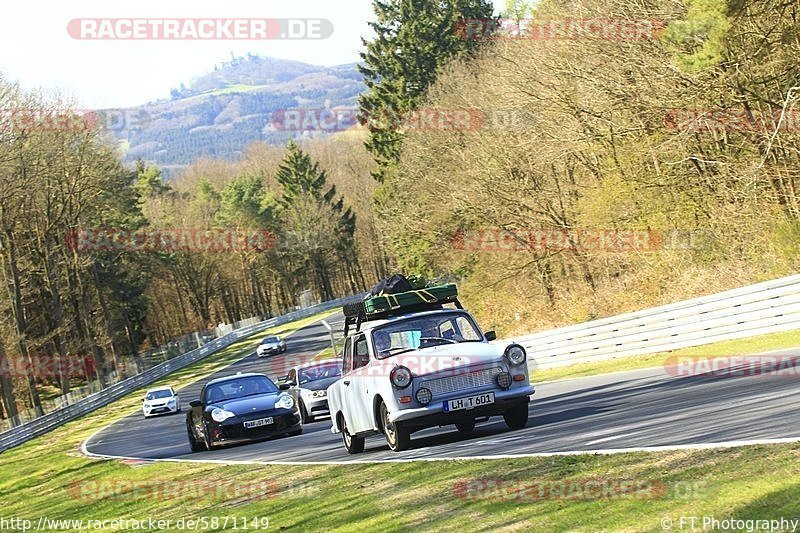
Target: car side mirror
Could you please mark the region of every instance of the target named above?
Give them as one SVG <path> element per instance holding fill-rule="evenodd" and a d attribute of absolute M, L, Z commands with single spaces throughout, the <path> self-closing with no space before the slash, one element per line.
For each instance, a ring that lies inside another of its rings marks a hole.
<path fill-rule="evenodd" d="M 196 407 L 200 407 L 202 406 L 202 402 L 198 400 L 194 400 L 189 403 L 190 407 L 194 408 Z"/>
<path fill-rule="evenodd" d="M 493 330 L 492 330 L 485 332 L 485 334 L 484 335 L 487 341 L 492 341 L 497 339 L 496 332 Z"/>
<path fill-rule="evenodd" d="M 279 388 L 281 390 L 288 390 L 295 384 L 292 382 L 287 382 L 279 384 Z"/>

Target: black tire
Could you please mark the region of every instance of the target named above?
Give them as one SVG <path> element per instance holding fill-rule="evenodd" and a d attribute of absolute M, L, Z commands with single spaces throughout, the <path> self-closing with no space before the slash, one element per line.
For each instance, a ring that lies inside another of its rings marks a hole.
<path fill-rule="evenodd" d="M 299 402 L 299 407 L 301 418 L 303 424 L 313 423 L 315 419 L 309 415 L 302 399 Z"/>
<path fill-rule="evenodd" d="M 302 427 L 297 430 L 293 431 L 289 433 L 288 434 L 289 437 L 297 436 L 301 434 L 302 434 L 303 430 Z"/>
<path fill-rule="evenodd" d="M 364 452 L 365 440 L 363 437 L 351 436 L 348 431 L 343 415 L 340 415 L 340 426 L 344 445 L 349 454 L 356 454 Z"/>
<path fill-rule="evenodd" d="M 504 420 L 510 429 L 523 429 L 527 424 L 529 415 L 528 412 L 528 402 L 518 404 L 518 405 L 506 411 L 503 415 Z"/>
<path fill-rule="evenodd" d="M 200 452 L 206 450 L 205 444 L 198 442 L 193 433 L 191 429 L 187 427 L 188 438 L 190 446 L 192 452 Z"/>
<path fill-rule="evenodd" d="M 410 445 L 410 432 L 403 424 L 389 422 L 388 415 L 388 409 L 384 403 L 381 403 L 380 410 L 382 427 L 387 442 L 391 450 L 397 452 L 403 451 L 408 449 Z"/>
<path fill-rule="evenodd" d="M 476 424 L 475 419 L 471 419 L 467 420 L 460 421 L 455 423 L 457 430 L 462 433 L 471 433 L 474 429 Z"/>

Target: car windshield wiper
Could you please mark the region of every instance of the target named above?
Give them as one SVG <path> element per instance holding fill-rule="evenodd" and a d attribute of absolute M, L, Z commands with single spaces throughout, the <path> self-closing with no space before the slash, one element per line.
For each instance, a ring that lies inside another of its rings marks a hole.
<path fill-rule="evenodd" d="M 393 353 L 391 351 L 395 349 L 390 349 L 390 351 L 389 356 L 393 356 L 397 355 L 411 351 L 413 351 L 417 349 L 418 348 L 410 348 L 403 348 L 405 349 L 395 348 L 401 350 Z"/>

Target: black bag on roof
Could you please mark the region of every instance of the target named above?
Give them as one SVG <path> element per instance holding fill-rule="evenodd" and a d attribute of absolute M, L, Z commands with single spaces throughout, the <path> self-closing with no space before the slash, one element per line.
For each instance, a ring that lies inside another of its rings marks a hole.
<path fill-rule="evenodd" d="M 382 280 L 372 288 L 368 297 L 390 294 L 396 294 L 413 290 L 413 288 L 411 284 L 405 276 L 401 274 L 395 274 L 390 277 Z"/>

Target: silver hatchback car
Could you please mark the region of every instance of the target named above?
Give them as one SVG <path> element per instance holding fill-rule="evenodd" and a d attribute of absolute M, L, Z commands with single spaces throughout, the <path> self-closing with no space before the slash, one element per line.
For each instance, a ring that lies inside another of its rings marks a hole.
<path fill-rule="evenodd" d="M 315 361 L 292 367 L 284 378 L 280 381 L 291 385 L 289 391 L 298 403 L 303 423 L 310 423 L 315 421 L 318 417 L 330 415 L 328 405 L 327 388 L 341 377 L 341 359 L 326 359 L 328 360 Z"/>

